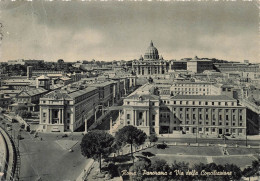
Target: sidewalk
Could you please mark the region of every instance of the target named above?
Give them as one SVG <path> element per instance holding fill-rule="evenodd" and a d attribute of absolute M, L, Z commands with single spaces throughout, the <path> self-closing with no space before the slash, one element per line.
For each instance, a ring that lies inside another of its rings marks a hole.
<path fill-rule="evenodd" d="M 188 134 L 176 133 L 174 134 L 162 134 L 158 135 L 158 138 L 194 138 L 198 137 L 196 138 L 212 139 L 221 139 L 223 138 L 218 138 L 217 135 L 209 135 L 201 134 L 197 134 L 197 137 L 196 134 Z M 247 138 L 247 140 L 259 140 L 260 142 L 260 135 L 248 135 Z M 246 136 L 235 136 L 235 138 L 233 138 L 230 136 L 226 136 L 228 139 L 233 140 L 245 140 L 246 138 Z"/>
<path fill-rule="evenodd" d="M 82 181 L 87 180 L 83 178 L 87 178 L 86 177 L 89 173 L 93 167 L 94 161 L 93 159 L 90 159 L 90 162 L 86 165 L 84 169 L 81 173 L 76 180 L 77 181 Z"/>

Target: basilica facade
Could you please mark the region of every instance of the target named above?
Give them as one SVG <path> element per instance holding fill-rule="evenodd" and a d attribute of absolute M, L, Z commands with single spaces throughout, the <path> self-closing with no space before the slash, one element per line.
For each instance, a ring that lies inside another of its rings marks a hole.
<path fill-rule="evenodd" d="M 144 58 L 141 54 L 141 56 L 139 59 L 132 62 L 132 67 L 133 73 L 134 71 L 137 76 L 146 76 L 148 77 L 152 75 L 164 74 L 168 72 L 169 66 L 168 62 L 166 60 L 165 61 L 161 55 L 160 57 L 156 47 L 154 47 L 152 40 L 150 44 L 150 45 L 147 49 L 144 55 Z"/>

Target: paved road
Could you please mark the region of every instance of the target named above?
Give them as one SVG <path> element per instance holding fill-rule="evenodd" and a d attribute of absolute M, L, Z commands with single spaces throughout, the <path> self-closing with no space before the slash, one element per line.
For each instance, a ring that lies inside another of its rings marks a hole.
<path fill-rule="evenodd" d="M 80 142 L 82 135 L 79 134 L 67 137 L 68 138 L 61 138 L 61 133 L 58 138 L 56 134 L 39 134 L 38 138 L 34 138 L 33 134 L 29 134 L 29 133 L 21 130 L 21 136 L 25 139 L 20 140 L 19 145 L 20 149 L 21 161 L 20 180 L 29 181 L 34 181 L 39 179 L 49 181 L 71 180 L 75 180 L 80 173 L 84 170 L 85 165 L 90 161 L 81 155 Z M 60 139 L 69 140 L 68 143 L 73 137 L 73 141 L 78 140 L 80 141 L 73 147 L 73 152 L 69 152 L 69 150 L 65 149 L 55 142 Z M 18 131 L 20 127 L 19 123 L 13 123 L 12 126 L 13 130 L 8 132 L 13 135 L 18 135 Z M 40 137 L 44 140 L 41 141 L 39 137 Z"/>
<path fill-rule="evenodd" d="M 175 142 L 192 143 L 196 143 L 196 138 L 171 138 L 166 137 L 162 138 L 159 138 L 158 142 L 163 142 L 163 141 L 167 143 L 168 142 Z M 199 138 L 197 139 L 198 143 L 203 143 L 220 144 L 224 144 L 224 140 L 220 139 L 203 138 Z M 228 144 L 231 144 L 246 145 L 246 141 L 244 140 L 232 140 L 230 139 L 225 141 L 227 145 Z M 260 145 L 259 140 L 247 140 L 247 144 L 253 146 L 258 146 Z"/>

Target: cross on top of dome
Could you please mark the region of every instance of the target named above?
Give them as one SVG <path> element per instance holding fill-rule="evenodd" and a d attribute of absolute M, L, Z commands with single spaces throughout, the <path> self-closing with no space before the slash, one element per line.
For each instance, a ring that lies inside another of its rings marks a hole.
<path fill-rule="evenodd" d="M 153 43 L 151 39 L 150 46 L 153 47 Z"/>

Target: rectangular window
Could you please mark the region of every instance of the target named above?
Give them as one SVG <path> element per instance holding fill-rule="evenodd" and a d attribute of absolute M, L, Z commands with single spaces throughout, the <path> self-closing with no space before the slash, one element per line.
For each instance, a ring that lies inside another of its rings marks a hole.
<path fill-rule="evenodd" d="M 46 117 L 46 113 L 43 113 L 43 117 Z"/>
<path fill-rule="evenodd" d="M 152 126 L 155 126 L 155 122 L 152 122 Z"/>
<path fill-rule="evenodd" d="M 130 114 L 127 114 L 127 119 L 130 119 Z"/>
<path fill-rule="evenodd" d="M 242 121 L 242 116 L 240 114 L 240 121 Z"/>
<path fill-rule="evenodd" d="M 208 102 L 205 102 L 205 105 L 208 105 Z"/>
<path fill-rule="evenodd" d="M 215 122 L 212 122 L 212 125 L 215 125 Z"/>
<path fill-rule="evenodd" d="M 155 115 L 152 115 L 152 120 L 155 120 Z"/>
<path fill-rule="evenodd" d="M 202 114 L 200 114 L 199 117 L 199 119 L 202 119 Z"/>
<path fill-rule="evenodd" d="M 206 131 L 209 131 L 209 128 L 206 128 Z"/>

